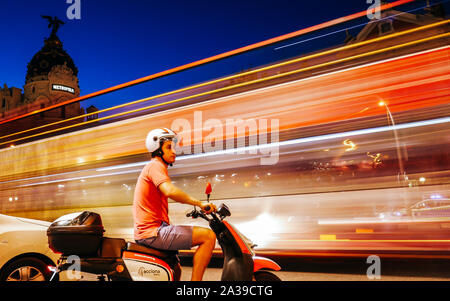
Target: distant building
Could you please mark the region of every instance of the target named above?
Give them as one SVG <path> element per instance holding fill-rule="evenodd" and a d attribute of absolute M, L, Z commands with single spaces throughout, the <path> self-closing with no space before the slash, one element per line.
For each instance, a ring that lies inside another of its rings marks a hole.
<path fill-rule="evenodd" d="M 351 37 L 348 33 L 344 43 L 352 43 L 366 40 L 412 28 L 413 27 L 425 25 L 441 21 L 445 18 L 445 12 L 442 4 L 437 4 L 431 5 L 429 0 L 427 2 L 427 6 L 424 8 L 425 14 L 411 13 L 399 11 L 392 9 L 385 10 L 380 13 L 380 19 L 370 22 L 358 33 L 356 37 Z"/>
<path fill-rule="evenodd" d="M 92 105 L 90 106 L 86 109 L 86 113 L 88 114 L 93 113 L 98 111 L 98 107 L 97 109 L 96 107 Z M 96 114 L 92 114 L 86 117 L 86 120 L 89 121 L 93 120 L 98 119 L 98 113 L 94 113 Z"/>
<path fill-rule="evenodd" d="M 0 114 L 1 119 L 8 119 L 51 106 L 80 96 L 80 88 L 78 82 L 78 70 L 72 59 L 63 48 L 63 44 L 56 34 L 57 27 L 52 23 L 53 28 L 51 34 L 48 38 L 44 40 L 44 46 L 34 55 L 29 63 L 28 62 L 23 94 L 21 89 L 14 87 L 8 87 L 5 83 L 0 90 Z M 82 115 L 84 114 L 84 110 L 78 102 L 51 110 L 0 126 L 0 134 L 10 133 Z M 80 122 L 80 120 L 75 120 L 75 122 Z M 55 18 L 56 21 L 63 23 Z"/>

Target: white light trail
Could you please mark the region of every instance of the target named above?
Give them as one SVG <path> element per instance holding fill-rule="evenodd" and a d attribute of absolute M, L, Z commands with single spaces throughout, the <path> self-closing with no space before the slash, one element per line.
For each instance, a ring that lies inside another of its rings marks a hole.
<path fill-rule="evenodd" d="M 431 120 L 412 122 L 410 123 L 400 124 L 393 126 L 387 126 L 365 129 L 351 131 L 303 138 L 296 139 L 274 143 L 270 143 L 261 145 L 248 146 L 205 153 L 202 153 L 182 156 L 177 158 L 177 161 L 187 160 L 222 155 L 230 155 L 239 152 L 243 152 L 255 150 L 259 150 L 269 148 L 280 147 L 306 143 L 336 139 L 341 138 L 346 138 L 353 136 L 363 135 L 412 128 L 446 123 L 450 122 L 450 117 L 445 117 Z M 125 168 L 141 166 L 145 165 L 148 162 L 136 162 L 138 163 L 124 164 L 102 168 L 97 169 L 98 172 Z"/>
<path fill-rule="evenodd" d="M 450 117 L 445 117 L 436 119 L 401 124 L 365 129 L 329 134 L 311 137 L 301 138 L 285 141 L 260 145 L 249 146 L 223 150 L 197 154 L 181 156 L 177 158 L 177 161 L 196 159 L 222 155 L 231 155 L 237 153 L 245 153 L 246 151 L 259 150 L 269 148 L 290 146 L 299 144 L 343 138 L 362 135 L 392 131 L 433 125 L 446 123 L 450 123 Z M 142 171 L 139 169 L 133 169 L 119 172 L 105 173 L 86 176 L 82 176 L 71 178 L 60 179 L 20 185 L 15 187 L 24 187 L 48 184 L 72 181 L 125 174 L 136 173 Z M 144 161 L 135 163 L 123 164 L 95 169 L 96 172 L 100 172 L 107 171 L 144 166 L 149 161 Z M 17 180 L 1 182 L 0 183 L 1 184 L 18 181 L 32 180 L 65 175 L 70 174 L 75 172 L 71 172 L 69 173 L 63 173 Z M 93 169 L 83 171 L 95 171 Z"/>

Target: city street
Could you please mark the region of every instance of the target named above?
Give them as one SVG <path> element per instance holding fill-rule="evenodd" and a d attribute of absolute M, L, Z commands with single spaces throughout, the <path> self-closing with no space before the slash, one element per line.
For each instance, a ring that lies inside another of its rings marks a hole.
<path fill-rule="evenodd" d="M 282 262 L 282 270 L 274 273 L 284 281 L 450 281 L 450 261 L 446 261 L 403 259 L 393 259 L 381 261 L 381 279 L 369 279 L 367 275 L 367 269 L 371 265 L 364 262 L 366 261 L 362 259 L 353 259 L 327 260 L 295 259 L 290 262 Z M 219 281 L 223 270 L 215 267 L 207 269 L 203 280 L 208 281 Z M 183 267 L 181 280 L 189 282 L 192 268 L 190 265 L 184 265 Z M 221 263 L 212 262 L 212 265 Z"/>

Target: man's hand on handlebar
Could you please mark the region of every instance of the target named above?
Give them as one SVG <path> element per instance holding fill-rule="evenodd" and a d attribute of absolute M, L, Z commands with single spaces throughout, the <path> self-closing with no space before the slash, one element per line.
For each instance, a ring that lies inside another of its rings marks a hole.
<path fill-rule="evenodd" d="M 212 203 L 207 202 L 203 201 L 199 206 L 206 214 L 208 214 L 212 212 L 216 212 L 217 210 L 216 206 Z"/>

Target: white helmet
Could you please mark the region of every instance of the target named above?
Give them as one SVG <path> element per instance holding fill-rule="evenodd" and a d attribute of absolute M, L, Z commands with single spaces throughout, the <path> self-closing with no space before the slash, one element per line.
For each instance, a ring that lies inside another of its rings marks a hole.
<path fill-rule="evenodd" d="M 152 130 L 148 133 L 148 134 L 146 138 L 146 147 L 150 153 L 152 153 L 157 150 L 161 147 L 163 142 L 167 140 L 171 140 L 175 142 L 176 144 L 177 138 L 177 134 L 173 131 L 167 128 L 160 128 Z"/>

